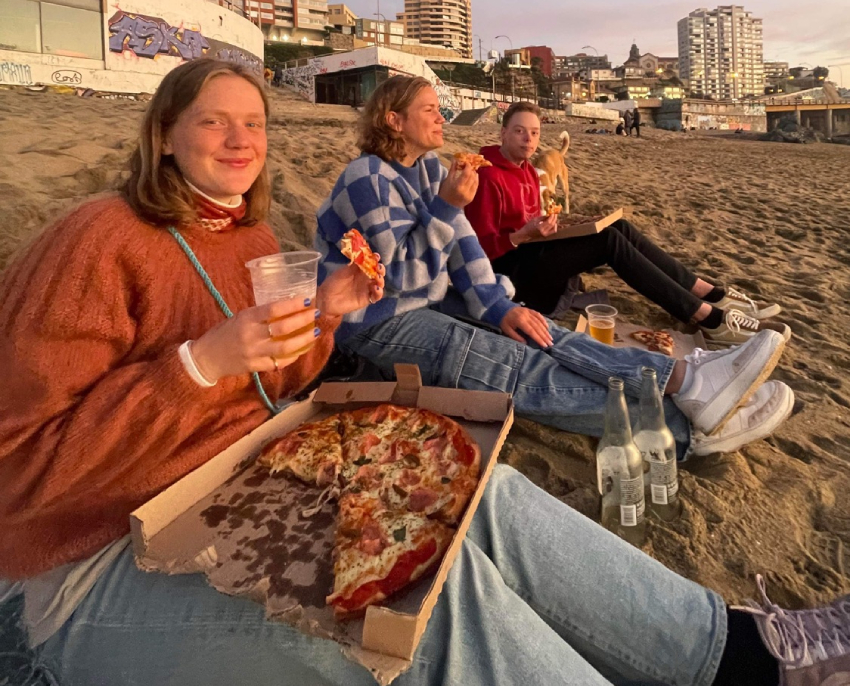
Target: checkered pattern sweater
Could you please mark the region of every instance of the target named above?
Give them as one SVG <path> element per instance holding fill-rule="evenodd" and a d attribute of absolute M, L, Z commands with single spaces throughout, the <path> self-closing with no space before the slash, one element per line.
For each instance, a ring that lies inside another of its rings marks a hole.
<path fill-rule="evenodd" d="M 385 295 L 378 303 L 346 316 L 337 332 L 337 339 L 341 341 L 395 316 L 442 301 L 450 283 L 462 294 L 470 315 L 497 327 L 508 311 L 517 305 L 510 300 L 514 293 L 513 286 L 506 277 L 495 275 L 474 231 L 461 211 L 447 203 L 436 194 L 447 173 L 436 154 L 430 151 L 417 161 L 420 192 L 391 165 L 374 155 L 363 155 L 349 164 L 336 183 L 329 199 L 319 208 L 316 247 L 323 257 L 319 270 L 320 283 L 332 272 L 349 263 L 338 248 L 344 233 L 351 228 L 357 228 L 381 258 L 387 269 Z"/>

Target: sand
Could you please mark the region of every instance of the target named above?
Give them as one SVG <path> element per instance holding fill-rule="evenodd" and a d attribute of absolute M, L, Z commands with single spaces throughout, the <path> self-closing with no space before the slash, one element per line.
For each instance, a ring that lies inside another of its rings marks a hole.
<path fill-rule="evenodd" d="M 586 122 L 544 126 L 544 143 L 555 147 L 558 133 L 566 127 L 574 137 L 569 157 L 572 211 L 589 214 L 624 206 L 627 218 L 701 275 L 734 283 L 764 299 L 782 303 L 783 317 L 795 335 L 773 377 L 788 383 L 798 395 L 793 415 L 772 438 L 752 444 L 739 452 L 689 461 L 681 470 L 684 515 L 671 525 L 651 522 L 645 550 L 667 566 L 737 602 L 755 596 L 754 573 L 765 573 L 773 599 L 794 608 L 825 601 L 850 590 L 850 385 L 846 377 L 850 366 L 850 240 L 850 147 L 767 143 L 729 134 L 682 134 L 645 129 L 641 140 L 586 134 Z M 145 105 L 135 101 L 82 99 L 69 95 L 0 90 L 0 268 L 48 221 L 91 194 L 110 189 L 121 178 Z M 355 155 L 354 111 L 347 107 L 311 105 L 286 92 L 275 92 L 269 132 L 269 164 L 275 193 L 271 221 L 285 249 L 311 245 L 315 211 L 348 161 Z M 555 496 L 594 517 L 594 441 L 518 419 L 501 457 Z M 633 321 L 661 327 L 676 324 L 664 311 L 631 291 L 607 268 L 585 278 L 590 286 L 607 288 L 615 305 Z M 474 128 L 447 127 L 445 155 L 498 141 L 498 128 L 488 125 Z"/>

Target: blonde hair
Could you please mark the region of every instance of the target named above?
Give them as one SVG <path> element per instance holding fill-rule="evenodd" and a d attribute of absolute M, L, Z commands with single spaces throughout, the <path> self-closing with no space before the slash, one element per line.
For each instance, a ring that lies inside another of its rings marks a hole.
<path fill-rule="evenodd" d="M 394 112 L 404 115 L 421 90 L 427 87 L 431 87 L 431 83 L 423 77 L 414 77 L 398 75 L 388 79 L 378 86 L 366 104 L 358 125 L 358 147 L 363 152 L 376 155 L 385 161 L 400 160 L 405 156 L 405 146 L 402 134 L 391 127 L 387 120 L 387 113 Z"/>
<path fill-rule="evenodd" d="M 138 145 L 130 158 L 130 176 L 120 191 L 131 207 L 140 217 L 154 225 L 176 224 L 185 226 L 194 223 L 198 218 L 192 192 L 172 156 L 162 154 L 163 141 L 181 113 L 191 105 L 208 82 L 217 77 L 229 75 L 239 76 L 255 86 L 262 99 L 266 116 L 270 113 L 268 100 L 262 86 L 253 72 L 238 64 L 210 58 L 201 58 L 183 64 L 168 73 L 159 86 L 144 116 Z M 245 195 L 247 206 L 245 216 L 236 223 L 250 227 L 265 220 L 270 207 L 271 193 L 266 164 Z"/>

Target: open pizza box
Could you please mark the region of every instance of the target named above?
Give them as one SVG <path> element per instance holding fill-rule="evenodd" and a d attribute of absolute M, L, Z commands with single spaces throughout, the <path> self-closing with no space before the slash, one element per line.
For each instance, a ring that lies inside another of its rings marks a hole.
<path fill-rule="evenodd" d="M 701 331 L 697 330 L 693 333 L 685 333 L 669 329 L 661 329 L 672 337 L 674 342 L 673 357 L 677 359 L 682 359 L 697 347 L 707 349 L 706 342 Z M 614 347 L 632 347 L 647 350 L 646 346 L 633 338 L 629 335 L 636 331 L 651 330 L 650 327 L 637 325 L 622 321 L 618 318 L 615 325 L 614 334 Z M 575 331 L 581 333 L 588 333 L 588 321 L 584 315 L 580 315 L 576 327 Z"/>
<path fill-rule="evenodd" d="M 211 586 L 224 593 L 249 598 L 265 606 L 267 618 L 288 623 L 311 635 L 338 641 L 348 657 L 369 669 L 380 684 L 387 684 L 411 666 L 412 657 L 473 516 L 513 420 L 512 398 L 504 393 L 423 387 L 416 365 L 396 365 L 397 382 L 357 383 L 325 383 L 303 401 L 292 405 L 133 512 L 130 524 L 137 565 L 146 571 L 172 574 L 205 573 Z M 340 411 L 387 402 L 423 408 L 452 417 L 468 431 L 481 449 L 481 478 L 438 570 L 421 578 L 380 606 L 370 606 L 364 618 L 339 623 L 324 600 L 333 585 L 332 549 L 335 529 L 336 504 L 328 502 L 311 518 L 301 516 L 304 510 L 316 505 L 320 490 L 300 483 L 281 474 L 272 475 L 254 462 L 264 444 L 309 420 L 318 419 Z"/>
<path fill-rule="evenodd" d="M 575 214 L 565 214 L 559 215 L 558 228 L 554 234 L 532 240 L 527 242 L 539 242 L 590 235 L 598 233 L 623 217 L 624 210 L 619 208 L 604 216 L 589 217 Z"/>

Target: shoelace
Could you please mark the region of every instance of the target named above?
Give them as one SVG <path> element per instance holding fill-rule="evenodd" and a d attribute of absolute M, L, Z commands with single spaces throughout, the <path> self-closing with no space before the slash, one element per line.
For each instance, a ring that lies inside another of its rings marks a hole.
<path fill-rule="evenodd" d="M 790 668 L 804 667 L 826 659 L 850 653 L 850 597 L 845 597 L 826 607 L 797 611 L 785 610 L 775 604 L 768 598 L 763 577 L 757 574 L 756 581 L 762 600 L 762 606 L 750 600 L 748 607 L 736 607 L 732 609 L 748 612 L 754 616 L 759 626 L 760 633 L 769 651 L 779 660 Z"/>
<path fill-rule="evenodd" d="M 729 287 L 726 293 L 727 297 L 738 302 L 744 302 L 750 305 L 755 313 L 759 309 L 755 301 L 744 293 L 734 288 Z"/>
<path fill-rule="evenodd" d="M 742 329 L 746 329 L 754 331 L 759 331 L 759 320 L 758 320 L 738 310 L 733 309 L 726 312 L 725 322 L 728 328 L 738 333 Z"/>

